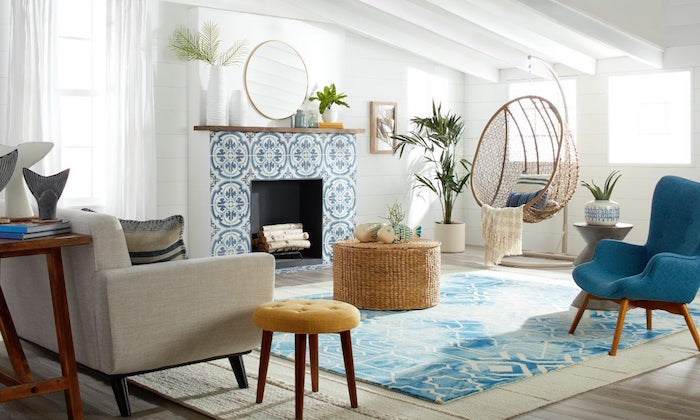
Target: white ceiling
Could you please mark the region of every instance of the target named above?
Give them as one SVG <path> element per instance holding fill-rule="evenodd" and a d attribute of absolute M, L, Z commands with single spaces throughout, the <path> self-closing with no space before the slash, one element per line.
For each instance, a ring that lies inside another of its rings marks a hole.
<path fill-rule="evenodd" d="M 345 30 L 419 55 L 476 77 L 492 81 L 498 81 L 499 70 L 515 68 L 530 71 L 528 56 L 535 56 L 552 65 L 564 66 L 575 72 L 594 75 L 599 60 L 616 57 L 628 57 L 652 68 L 662 68 L 664 49 L 658 43 L 662 40 L 667 8 L 697 7 L 698 0 L 374 0 L 168 0 L 176 2 L 265 15 L 331 23 Z M 545 69 L 532 68 L 535 73 L 545 73 Z"/>

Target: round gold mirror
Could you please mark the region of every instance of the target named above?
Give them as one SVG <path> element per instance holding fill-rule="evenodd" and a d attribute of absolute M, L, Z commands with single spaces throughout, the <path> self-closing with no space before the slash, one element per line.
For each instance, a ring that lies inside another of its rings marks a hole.
<path fill-rule="evenodd" d="M 250 55 L 245 70 L 245 85 L 248 96 L 255 109 L 262 115 L 268 118 L 277 120 L 289 117 L 295 113 L 301 106 L 306 97 L 308 86 L 307 70 L 304 61 L 296 50 L 287 43 L 272 40 L 259 44 Z"/>

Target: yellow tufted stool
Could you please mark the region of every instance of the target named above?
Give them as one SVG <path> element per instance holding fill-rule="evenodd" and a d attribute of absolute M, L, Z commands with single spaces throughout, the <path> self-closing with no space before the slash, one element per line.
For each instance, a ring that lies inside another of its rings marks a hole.
<path fill-rule="evenodd" d="M 319 365 L 318 360 L 318 333 L 339 333 L 341 341 L 351 406 L 354 408 L 358 406 L 357 399 L 350 330 L 360 324 L 360 311 L 352 305 L 339 301 L 319 299 L 297 299 L 267 303 L 259 306 L 253 311 L 253 322 L 263 330 L 256 403 L 262 403 L 269 360 L 273 331 L 295 333 L 295 415 L 297 419 L 302 419 L 306 352 L 306 338 L 308 334 L 311 371 L 312 391 L 318 392 Z"/>

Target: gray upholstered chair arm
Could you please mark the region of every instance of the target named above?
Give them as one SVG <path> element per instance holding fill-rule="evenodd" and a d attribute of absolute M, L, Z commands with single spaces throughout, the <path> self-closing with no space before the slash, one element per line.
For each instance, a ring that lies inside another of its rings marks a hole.
<path fill-rule="evenodd" d="M 259 345 L 260 331 L 252 322 L 251 312 L 258 304 L 272 300 L 274 287 L 274 258 L 266 254 L 246 254 L 226 257 L 212 257 L 97 271 L 94 276 L 95 287 L 94 294 L 96 325 L 100 370 L 110 374 L 133 372 L 250 350 Z"/>

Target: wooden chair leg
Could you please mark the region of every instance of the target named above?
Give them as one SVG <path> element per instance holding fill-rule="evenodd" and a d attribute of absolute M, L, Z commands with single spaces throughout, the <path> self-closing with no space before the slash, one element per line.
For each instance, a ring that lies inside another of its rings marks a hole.
<path fill-rule="evenodd" d="M 341 342 L 346 374 L 346 378 L 348 385 L 349 395 L 351 403 L 351 407 L 355 408 L 358 407 L 356 384 L 356 382 L 352 350 L 351 334 L 349 330 L 340 333 Z"/>
<path fill-rule="evenodd" d="M 576 329 L 579 322 L 588 305 L 590 299 L 590 295 L 589 293 L 585 293 L 582 302 L 569 330 L 569 334 L 573 334 Z"/>
<path fill-rule="evenodd" d="M 262 403 L 264 393 L 266 377 L 267 375 L 272 339 L 272 331 L 263 330 L 261 346 L 259 370 L 258 375 L 258 382 L 256 398 L 256 403 Z"/>
<path fill-rule="evenodd" d="M 241 354 L 236 354 L 228 358 L 238 384 L 239 388 L 244 389 L 249 387 L 245 370 L 244 362 Z"/>
<path fill-rule="evenodd" d="M 306 334 L 295 334 L 295 419 L 303 419 L 303 408 L 304 388 L 305 370 L 306 348 Z"/>
<path fill-rule="evenodd" d="M 319 388 L 319 367 L 318 344 L 318 334 L 309 334 L 309 346 L 310 364 L 311 374 L 312 392 L 318 392 Z"/>
<path fill-rule="evenodd" d="M 646 326 L 647 330 L 652 330 L 652 310 L 650 309 L 646 309 Z"/>
<path fill-rule="evenodd" d="M 625 316 L 629 308 L 629 299 L 622 299 L 620 303 L 619 314 L 613 341 L 609 355 L 615 356 L 618 348 L 620 338 L 624 323 Z"/>
<path fill-rule="evenodd" d="M 700 352 L 700 337 L 698 334 L 696 327 L 690 314 L 688 310 L 687 305 L 683 304 L 681 308 L 684 317 L 687 325 L 689 329 L 697 348 Z"/>

